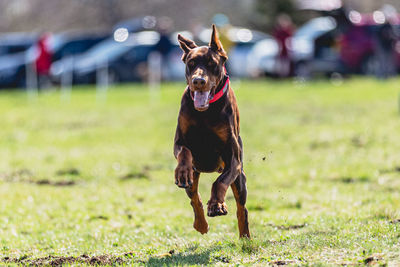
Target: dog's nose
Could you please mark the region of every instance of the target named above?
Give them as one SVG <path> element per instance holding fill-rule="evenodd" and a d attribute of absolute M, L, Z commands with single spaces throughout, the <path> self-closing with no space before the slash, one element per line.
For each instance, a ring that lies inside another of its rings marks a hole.
<path fill-rule="evenodd" d="M 205 86 L 206 82 L 207 81 L 203 78 L 202 78 L 196 77 L 198 78 L 194 78 L 192 81 L 195 86 L 201 87 Z"/>

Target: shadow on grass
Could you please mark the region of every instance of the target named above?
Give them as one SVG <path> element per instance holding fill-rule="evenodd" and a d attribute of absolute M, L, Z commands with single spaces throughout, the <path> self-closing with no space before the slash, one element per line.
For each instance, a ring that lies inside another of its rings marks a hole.
<path fill-rule="evenodd" d="M 194 252 L 188 253 L 184 252 L 170 255 L 170 256 L 163 257 L 161 258 L 156 256 L 150 257 L 146 264 L 146 266 L 165 266 L 188 265 L 197 264 L 202 265 L 206 265 L 210 263 L 211 254 L 214 249 L 207 249 L 207 250 L 199 252 Z"/>
<path fill-rule="evenodd" d="M 253 255 L 259 252 L 261 244 L 257 241 L 244 239 L 245 240 L 237 240 L 233 241 L 229 240 L 221 241 L 216 242 L 207 247 L 202 249 L 197 245 L 188 248 L 182 252 L 176 253 L 172 252 L 159 256 L 151 256 L 145 264 L 147 266 L 168 266 L 199 265 L 207 265 L 211 264 L 214 265 L 218 262 L 226 263 L 230 263 L 231 259 L 227 251 L 235 252 L 246 254 L 251 254 Z"/>

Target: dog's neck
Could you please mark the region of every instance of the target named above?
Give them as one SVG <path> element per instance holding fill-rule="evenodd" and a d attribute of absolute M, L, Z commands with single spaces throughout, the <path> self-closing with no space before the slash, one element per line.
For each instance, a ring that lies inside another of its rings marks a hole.
<path fill-rule="evenodd" d="M 226 73 L 218 86 L 217 86 L 213 97 L 209 102 L 210 104 L 217 101 L 218 100 L 228 91 L 230 84 L 229 77 Z"/>

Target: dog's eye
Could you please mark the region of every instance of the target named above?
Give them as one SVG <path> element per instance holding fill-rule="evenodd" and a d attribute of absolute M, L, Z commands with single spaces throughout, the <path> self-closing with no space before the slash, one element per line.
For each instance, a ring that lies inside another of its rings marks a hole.
<path fill-rule="evenodd" d="M 193 67 L 194 65 L 194 61 L 190 61 L 186 64 L 190 67 Z"/>
<path fill-rule="evenodd" d="M 211 60 L 208 64 L 208 67 L 213 68 L 217 67 L 215 66 L 217 65 L 213 62 Z"/>

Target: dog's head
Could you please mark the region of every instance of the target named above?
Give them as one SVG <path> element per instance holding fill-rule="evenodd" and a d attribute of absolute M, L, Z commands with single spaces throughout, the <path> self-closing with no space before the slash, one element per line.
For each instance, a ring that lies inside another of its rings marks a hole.
<path fill-rule="evenodd" d="M 227 55 L 223 48 L 218 36 L 218 35 L 215 25 L 212 25 L 212 31 L 211 40 L 208 46 L 204 46 L 198 47 L 193 41 L 186 38 L 179 34 L 178 39 L 180 46 L 184 53 L 183 54 L 182 59 L 186 66 L 185 76 L 193 97 L 194 99 L 194 106 L 196 110 L 201 111 L 208 110 L 209 102 L 213 97 L 217 87 L 224 78 L 224 64 L 227 59 Z"/>

